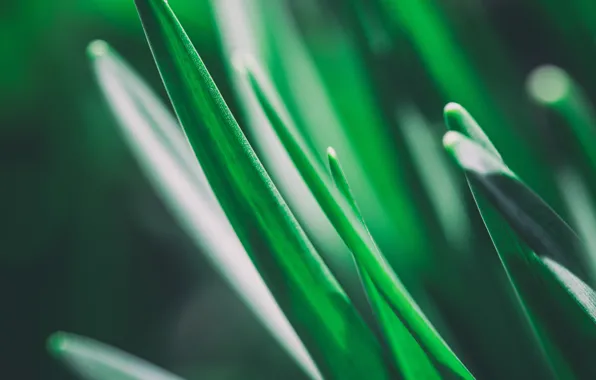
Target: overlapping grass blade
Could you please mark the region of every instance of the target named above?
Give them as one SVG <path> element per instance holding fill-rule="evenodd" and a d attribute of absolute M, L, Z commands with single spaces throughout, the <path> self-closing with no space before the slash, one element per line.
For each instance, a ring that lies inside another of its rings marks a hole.
<path fill-rule="evenodd" d="M 317 247 L 321 247 L 322 251 L 341 254 L 345 246 L 326 218 L 294 166 L 274 132 L 266 126 L 267 122 L 255 99 L 247 94 L 248 90 L 244 81 L 239 79 L 232 66 L 236 56 L 250 55 L 258 58 L 262 56 L 262 36 L 258 26 L 262 24 L 262 15 L 254 11 L 251 5 L 242 0 L 211 0 L 212 5 L 215 14 L 217 27 L 224 50 L 225 59 L 239 105 L 247 124 L 246 131 L 250 141 L 254 143 L 254 147 L 271 177 L 300 222 Z M 329 258 L 335 259 L 335 255 Z"/>
<path fill-rule="evenodd" d="M 212 262 L 216 268 L 280 342 L 312 378 L 320 378 L 318 371 L 251 261 L 220 206 L 208 183 L 204 173 L 176 120 L 138 75 L 102 40 L 91 43 L 88 50 L 100 85 L 109 103 L 120 122 L 124 135 L 138 158 L 140 164 L 190 237 Z"/>
<path fill-rule="evenodd" d="M 383 293 L 377 289 L 375 282 L 371 279 L 365 266 L 358 256 L 354 256 L 369 301 L 382 328 L 386 340 L 396 360 L 404 379 L 441 379 L 440 375 L 416 340 L 401 321 L 384 297 Z M 368 230 L 358 208 L 334 148 L 328 148 L 328 159 L 331 176 L 335 185 L 344 198 L 361 224 L 362 229 Z"/>
<path fill-rule="evenodd" d="M 503 162 L 498 152 L 472 117 L 460 106 L 451 103 L 445 110 L 445 116 L 448 127 L 453 130 L 458 131 L 470 136 L 489 153 L 495 170 L 480 178 L 489 180 L 482 182 L 490 195 L 490 199 L 517 233 L 525 242 L 531 250 L 542 256 L 550 257 L 564 265 L 585 281 L 589 278 L 582 264 L 581 254 L 578 253 L 578 247 L 582 247 L 582 243 L 572 229 L 539 197 L 516 177 Z M 478 172 L 488 169 L 478 167 Z"/>
<path fill-rule="evenodd" d="M 181 380 L 183 379 L 162 369 L 144 360 L 129 354 L 121 350 L 96 341 L 92 339 L 68 333 L 60 332 L 52 335 L 48 340 L 48 348 L 51 353 L 82 378 L 89 380 Z"/>
<path fill-rule="evenodd" d="M 406 329 L 416 341 L 422 350 L 428 355 L 428 359 L 439 373 L 446 376 L 459 376 L 463 378 L 474 378 L 447 345 L 427 319 L 403 286 L 379 250 L 356 212 L 333 186 L 318 163 L 301 139 L 286 111 L 280 108 L 282 104 L 265 78 L 260 77 L 247 65 L 244 71 L 255 93 L 278 135 L 328 217 L 354 255 L 366 282 L 370 281 L 378 293 L 373 292 L 371 297 L 372 301 L 384 301 L 383 312 L 390 308 Z M 400 362 L 408 360 L 407 353 L 401 351 L 397 354 Z M 410 364 L 420 370 L 420 363 Z"/>
<path fill-rule="evenodd" d="M 548 253 L 535 253 L 509 239 L 500 240 L 499 228 L 494 219 L 484 219 L 504 265 L 522 301 L 558 375 L 567 378 L 588 378 L 596 375 L 596 369 L 590 362 L 590 354 L 596 347 L 596 294 L 578 277 L 559 263 Z M 503 215 L 511 223 L 538 223 L 540 219 L 532 221 L 522 210 L 518 211 L 516 220 L 512 221 L 516 203 L 511 200 L 531 202 L 525 206 L 543 206 L 534 200 L 537 196 L 528 189 L 503 162 L 499 157 L 492 154 L 479 144 L 457 132 L 449 132 L 445 135 L 444 144 L 457 163 L 465 172 L 472 189 L 478 189 Z M 484 206 L 480 203 L 480 207 L 484 217 Z M 544 236 L 539 234 L 536 240 Z M 550 211 L 546 215 L 551 216 Z"/>
<path fill-rule="evenodd" d="M 324 376 L 332 378 L 387 377 L 387 371 L 378 343 L 347 298 L 306 237 L 256 156 L 223 99 L 201 59 L 167 3 L 162 0 L 135 0 L 154 57 L 174 108 L 206 176 L 231 223 L 281 307 L 305 344 Z"/>

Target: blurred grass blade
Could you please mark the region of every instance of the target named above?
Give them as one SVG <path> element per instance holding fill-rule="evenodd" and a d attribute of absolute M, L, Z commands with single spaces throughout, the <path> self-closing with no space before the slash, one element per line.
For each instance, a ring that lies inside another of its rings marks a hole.
<path fill-rule="evenodd" d="M 441 377 L 425 353 L 416 340 L 397 316 L 385 298 L 382 292 L 378 290 L 358 256 L 354 256 L 370 303 L 384 332 L 384 336 L 395 357 L 404 379 L 441 379 Z M 362 225 L 363 230 L 367 228 L 354 199 L 348 183 L 334 149 L 328 148 L 328 161 L 331 174 L 334 183 L 347 202 L 349 206 Z"/>
<path fill-rule="evenodd" d="M 233 226 L 282 309 L 296 330 L 324 376 L 329 378 L 388 377 L 387 370 L 378 343 L 323 262 L 293 216 L 255 154 L 230 111 L 201 59 L 167 3 L 162 0 L 136 0 L 137 8 L 155 60 L 177 115 L 212 188 Z"/>
<path fill-rule="evenodd" d="M 596 375 L 596 369 L 590 362 L 591 353 L 596 349 L 596 294 L 578 277 L 547 254 L 534 253 L 522 247 L 512 250 L 504 250 L 499 247 L 500 241 L 495 241 L 501 259 L 528 312 L 535 327 L 560 376 L 567 379 L 570 370 L 579 378 L 591 378 Z M 529 191 L 505 165 L 499 158 L 493 155 L 478 144 L 457 132 L 446 133 L 444 140 L 445 147 L 464 171 L 469 180 L 472 189 L 478 188 L 504 215 L 507 220 L 512 220 L 507 214 L 513 212 L 517 204 L 506 200 L 522 191 L 525 201 L 529 196 Z M 517 217 L 528 223 L 535 223 L 520 210 Z M 495 225 L 487 223 L 491 237 Z"/>
<path fill-rule="evenodd" d="M 593 171 L 596 167 L 596 116 L 588 98 L 567 72 L 556 66 L 546 65 L 537 68 L 530 73 L 526 86 L 527 92 L 533 100 L 561 118 L 563 126 L 554 131 L 556 142 L 550 150 L 555 152 L 554 156 L 556 160 L 556 179 L 559 190 L 569 212 L 573 226 L 585 243 L 587 250 L 586 259 L 590 264 L 592 278 L 596 278 L 596 214 L 594 204 L 590 194 L 589 183 L 593 183 Z M 592 170 L 586 170 L 585 162 L 591 162 L 589 166 Z"/>
<path fill-rule="evenodd" d="M 401 107 L 398 113 L 403 136 L 410 149 L 412 160 L 418 170 L 423 184 L 428 194 L 443 232 L 447 241 L 455 248 L 463 251 L 469 246 L 470 232 L 470 223 L 465 206 L 465 202 L 460 193 L 460 189 L 455 180 L 452 168 L 447 165 L 447 158 L 442 147 L 435 139 L 428 123 L 420 112 L 413 107 Z"/>
<path fill-rule="evenodd" d="M 426 318 L 397 277 L 378 249 L 359 216 L 355 206 L 350 207 L 330 182 L 321 167 L 301 139 L 296 128 L 270 85 L 247 64 L 244 68 L 249 82 L 278 135 L 328 217 L 353 254 L 361 270 L 362 275 L 368 277 L 386 304 L 390 307 L 407 330 L 427 354 L 440 373 L 444 372 L 464 378 L 473 378 Z M 346 185 L 339 184 L 347 193 Z M 403 355 L 400 360 L 408 360 Z M 375 300 L 375 291 L 371 299 Z"/>
<path fill-rule="evenodd" d="M 143 168 L 189 236 L 202 250 L 221 274 L 287 350 L 313 378 L 321 378 L 314 364 L 251 261 L 220 206 L 209 185 L 202 169 L 176 120 L 137 74 L 103 41 L 95 41 L 89 45 L 89 52 L 99 83 L 118 119 L 124 134 Z"/>
<path fill-rule="evenodd" d="M 533 251 L 542 256 L 550 257 L 562 263 L 585 281 L 589 282 L 587 272 L 583 266 L 582 254 L 578 252 L 578 247 L 584 247 L 576 234 L 547 204 L 522 182 L 516 176 L 505 164 L 500 156 L 494 154 L 496 149 L 480 128 L 466 111 L 461 107 L 450 105 L 445 110 L 446 122 L 450 130 L 461 131 L 471 136 L 486 154 L 482 155 L 474 154 L 467 155 L 454 150 L 451 154 L 456 154 L 460 165 L 468 165 L 475 174 L 474 178 L 485 191 L 489 199 L 528 246 Z M 470 144 L 464 143 L 461 148 L 473 150 Z"/>
<path fill-rule="evenodd" d="M 329 252 L 335 254 L 322 257 L 333 259 L 340 255 L 345 246 L 325 216 L 291 161 L 276 135 L 267 125 L 267 121 L 260 108 L 256 99 L 250 96 L 250 90 L 246 88 L 246 83 L 237 75 L 232 65 L 237 56 L 249 55 L 256 57 L 262 57 L 262 34 L 259 29 L 262 24 L 262 15 L 257 12 L 253 6 L 242 0 L 211 0 L 212 6 L 214 10 L 218 29 L 226 58 L 224 62 L 230 72 L 233 88 L 243 115 L 247 122 L 247 133 L 266 169 L 271 176 L 281 193 L 315 245 L 321 248 L 323 253 Z"/>
<path fill-rule="evenodd" d="M 84 379 L 91 380 L 181 380 L 183 379 L 166 371 L 146 361 L 118 349 L 96 341 L 92 339 L 68 333 L 59 332 L 53 334 L 48 340 L 48 348 L 50 352 L 67 366 Z"/>

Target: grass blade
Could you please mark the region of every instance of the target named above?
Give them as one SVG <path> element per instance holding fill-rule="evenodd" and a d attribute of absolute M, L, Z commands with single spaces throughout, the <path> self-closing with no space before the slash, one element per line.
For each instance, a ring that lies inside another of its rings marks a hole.
<path fill-rule="evenodd" d="M 305 344 L 324 376 L 332 378 L 350 378 L 368 376 L 387 378 L 387 371 L 377 342 L 308 240 L 253 151 L 226 104 L 194 47 L 170 8 L 164 0 L 136 0 L 137 8 L 154 57 L 174 108 L 207 178 L 234 228 L 281 307 Z"/>
<path fill-rule="evenodd" d="M 356 212 L 355 207 L 350 207 L 329 181 L 322 169 L 301 139 L 287 112 L 279 108 L 281 104 L 264 78 L 258 76 L 247 65 L 244 70 L 248 80 L 277 133 L 304 178 L 311 188 L 321 206 L 342 238 L 351 250 L 358 264 L 363 268 L 362 273 L 369 278 L 386 303 L 393 311 L 435 365 L 439 364 L 441 373 L 455 374 L 463 378 L 474 378 L 439 335 L 410 296 L 382 255 Z M 345 189 L 347 185 L 343 185 L 339 185 Z"/>
<path fill-rule="evenodd" d="M 456 131 L 463 131 L 471 137 L 487 154 L 483 155 L 473 154 L 468 157 L 462 154 L 460 158 L 474 169 L 473 173 L 480 173 L 481 177 L 472 177 L 480 180 L 481 185 L 486 191 L 489 199 L 531 250 L 542 256 L 550 257 L 555 260 L 562 263 L 587 282 L 588 275 L 582 265 L 582 256 L 578 252 L 578 247 L 584 247 L 573 230 L 537 195 L 518 179 L 504 163 L 498 152 L 472 117 L 461 107 L 450 105 L 445 110 L 446 122 L 449 128 Z M 478 157 L 483 157 L 483 161 L 472 161 Z M 471 145 L 466 143 L 462 149 L 467 149 Z"/>
<path fill-rule="evenodd" d="M 93 380 L 181 380 L 183 379 L 162 369 L 144 360 L 118 349 L 96 341 L 92 339 L 68 333 L 60 332 L 53 334 L 48 340 L 48 349 L 52 354 L 84 379 Z"/>
<path fill-rule="evenodd" d="M 157 97 L 134 71 L 104 41 L 95 41 L 89 45 L 88 51 L 100 85 L 121 126 L 123 133 L 151 181 L 195 244 L 202 249 L 214 266 L 278 340 L 312 378 L 321 378 L 316 367 L 268 289 L 235 233 L 211 189 L 203 171 L 177 122 Z"/>
<path fill-rule="evenodd" d="M 354 256 L 365 289 L 372 307 L 383 330 L 385 338 L 393 353 L 404 379 L 441 379 L 441 377 L 425 353 L 416 340 L 397 316 L 385 298 L 383 293 L 377 289 L 375 282 L 371 279 L 364 264 L 360 260 L 358 256 Z M 327 153 L 329 166 L 333 182 L 352 210 L 362 225 L 363 230 L 367 228 L 356 203 L 334 148 L 329 148 Z"/>
<path fill-rule="evenodd" d="M 577 378 L 590 378 L 596 374 L 596 370 L 590 363 L 589 355 L 596 347 L 596 317 L 595 308 L 596 294 L 578 277 L 547 254 L 534 253 L 521 245 L 512 250 L 505 250 L 501 245 L 498 250 L 502 261 L 552 361 L 558 376 L 569 378 L 571 371 Z M 533 201 L 534 194 L 530 192 L 501 160 L 478 144 L 457 132 L 448 132 L 444 139 L 444 145 L 469 179 L 471 188 L 478 189 L 489 199 L 508 221 L 513 219 L 511 215 L 517 204 L 512 199 L 530 202 L 530 206 L 543 205 Z M 535 223 L 520 210 L 514 223 L 526 222 Z M 494 223 L 487 223 L 487 227 L 492 237 Z M 522 197 L 518 197 L 518 191 L 522 191 Z M 498 241 L 494 244 L 498 245 L 502 242 Z"/>

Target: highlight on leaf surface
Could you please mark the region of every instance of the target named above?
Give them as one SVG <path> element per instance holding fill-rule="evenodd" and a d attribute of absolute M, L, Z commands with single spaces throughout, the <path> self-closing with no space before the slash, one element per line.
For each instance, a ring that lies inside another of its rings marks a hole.
<path fill-rule="evenodd" d="M 48 349 L 50 353 L 83 378 L 89 380 L 182 380 L 182 378 L 168 372 L 144 360 L 129 354 L 121 350 L 96 341 L 92 339 L 65 332 L 57 332 L 48 338 Z"/>
<path fill-rule="evenodd" d="M 446 112 L 446 121 L 449 129 L 468 132 L 468 127 L 473 131 L 469 135 L 472 140 L 453 132 L 445 134 L 444 143 L 445 147 L 457 161 L 459 165 L 467 171 L 468 178 L 472 178 L 482 186 L 490 200 L 516 232 L 533 251 L 540 255 L 548 256 L 562 263 L 585 281 L 588 281 L 588 275 L 583 265 L 583 254 L 577 250 L 583 245 L 575 233 L 547 204 L 518 178 L 503 161 L 501 157 L 493 153 L 496 149 L 477 124 L 472 124 L 468 115 L 463 109 L 449 108 Z"/>
<path fill-rule="evenodd" d="M 556 255 L 529 251 L 523 244 L 510 243 L 507 236 L 499 232 L 500 226 L 491 218 L 486 217 L 483 203 L 476 197 L 477 202 L 491 236 L 507 272 L 556 371 L 558 375 L 564 377 L 571 373 L 580 378 L 595 376 L 596 370 L 589 362 L 588 356 L 596 347 L 596 317 L 594 305 L 596 294 L 581 278 L 557 262 Z M 485 196 L 521 236 L 518 230 L 522 223 L 531 226 L 546 222 L 535 215 L 541 215 L 550 218 L 553 212 L 549 210 L 527 215 L 522 207 L 543 207 L 543 204 L 500 160 L 478 144 L 457 132 L 447 132 L 444 139 L 445 146 L 456 162 L 465 172 L 472 190 L 477 189 Z M 533 239 L 553 239 L 545 231 L 544 235 L 536 234 Z M 546 242 L 541 245 L 551 247 Z M 536 241 L 529 240 L 528 244 Z"/>
<path fill-rule="evenodd" d="M 89 46 L 88 51 L 99 83 L 109 104 L 117 117 L 123 133 L 145 172 L 189 236 L 211 261 L 219 272 L 285 348 L 313 378 L 321 377 L 306 350 L 277 304 L 238 238 L 214 195 L 202 169 L 176 120 L 138 75 L 103 41 L 94 41 Z"/>
<path fill-rule="evenodd" d="M 383 359 L 379 344 L 323 262 L 290 211 L 257 157 L 227 106 L 200 57 L 170 8 L 163 0 L 136 0 L 137 8 L 155 60 L 179 120 L 217 198 L 236 232 L 277 301 L 309 351 L 323 376 L 340 378 L 365 376 L 388 377 L 388 369 Z"/>
<path fill-rule="evenodd" d="M 447 376 L 456 375 L 465 378 L 474 378 L 452 351 L 430 323 L 408 293 L 378 249 L 357 211 L 333 186 L 318 162 L 298 134 L 294 125 L 287 112 L 281 108 L 283 105 L 268 82 L 247 66 L 245 70 L 246 79 L 251 85 L 273 127 L 328 217 L 353 254 L 366 284 L 370 278 L 371 283 L 367 290 L 373 289 L 373 308 L 377 308 L 375 300 L 380 301 L 383 312 L 390 310 L 395 314 L 391 319 L 392 322 L 401 320 L 403 322 L 394 327 L 401 334 L 409 333 L 415 341 L 415 345 L 427 355 L 426 359 L 433 365 L 419 361 L 408 362 L 408 355 L 411 351 L 397 345 L 393 345 L 398 362 L 406 366 L 421 365 L 427 369 L 425 376 L 430 374 L 432 366 L 439 374 Z M 419 375 L 424 370 L 401 367 L 402 371 L 409 376 Z M 341 190 L 347 193 L 347 182 L 340 180 Z M 336 176 L 341 171 L 335 169 Z M 384 327 L 390 327 L 387 322 Z"/>

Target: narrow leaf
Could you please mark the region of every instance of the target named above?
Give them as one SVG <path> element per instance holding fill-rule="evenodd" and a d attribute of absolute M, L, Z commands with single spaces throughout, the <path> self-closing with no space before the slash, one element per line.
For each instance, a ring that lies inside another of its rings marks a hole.
<path fill-rule="evenodd" d="M 155 60 L 177 115 L 209 182 L 231 223 L 281 307 L 305 344 L 324 376 L 334 378 L 372 376 L 386 378 L 387 374 L 378 343 L 314 249 L 267 174 L 227 106 L 201 59 L 167 3 L 162 0 L 136 0 L 137 8 Z"/>
<path fill-rule="evenodd" d="M 375 284 L 369 275 L 366 268 L 358 257 L 354 256 L 365 289 L 372 307 L 383 330 L 385 338 L 393 353 L 404 379 L 442 379 L 425 353 L 416 340 L 397 316 L 384 297 L 383 292 L 378 290 Z M 329 148 L 327 152 L 330 171 L 334 184 L 345 199 L 364 229 L 368 230 L 356 203 L 334 148 Z"/>
<path fill-rule="evenodd" d="M 446 123 L 450 130 L 463 131 L 476 141 L 489 154 L 467 154 L 466 150 L 474 150 L 472 145 L 463 142 L 460 149 L 452 152 L 460 160 L 460 165 L 465 164 L 474 169 L 474 173 L 482 173 L 482 184 L 490 195 L 490 200 L 516 232 L 521 237 L 531 250 L 542 256 L 550 257 L 562 263 L 586 281 L 587 277 L 586 270 L 581 265 L 582 259 L 577 247 L 583 246 L 576 234 L 545 202 L 523 183 L 518 178 L 505 164 L 500 155 L 494 153 L 496 149 L 480 128 L 463 108 L 459 107 L 448 106 L 446 110 Z"/>
<path fill-rule="evenodd" d="M 181 380 L 183 379 L 162 369 L 144 360 L 129 354 L 121 350 L 96 341 L 92 339 L 68 333 L 59 332 L 53 334 L 48 340 L 48 348 L 51 353 L 82 378 L 89 380 Z"/>
<path fill-rule="evenodd" d="M 362 272 L 369 278 L 385 300 L 425 352 L 429 355 L 429 359 L 442 367 L 436 369 L 465 378 L 473 378 L 430 323 L 408 293 L 380 252 L 355 211 L 332 185 L 321 167 L 301 139 L 287 112 L 283 110 L 281 101 L 276 97 L 271 85 L 266 82 L 265 78 L 255 75 L 255 71 L 246 65 L 244 72 L 272 125 L 325 212 L 340 235 L 355 256 L 357 262 L 364 268 Z"/>
<path fill-rule="evenodd" d="M 495 242 L 502 261 L 552 361 L 558 376 L 569 379 L 570 373 L 579 378 L 590 378 L 596 375 L 596 369 L 590 362 L 591 353 L 596 349 L 596 316 L 594 307 L 596 294 L 578 277 L 551 257 L 527 249 L 522 245 L 513 250 L 505 251 L 498 246 L 501 241 Z M 535 195 L 527 188 L 503 162 L 478 144 L 457 132 L 448 132 L 444 139 L 444 145 L 456 162 L 465 172 L 472 189 L 477 189 L 510 221 L 517 205 L 511 199 L 518 201 L 531 201 L 530 205 L 540 204 L 534 202 Z M 523 221 L 528 224 L 532 219 L 524 214 L 523 210 L 518 210 L 516 223 Z M 491 234 L 496 229 L 494 221 L 486 226 Z M 520 191 L 523 197 L 519 198 Z"/>
<path fill-rule="evenodd" d="M 320 374 L 253 264 L 229 222 L 209 185 L 202 169 L 176 120 L 138 75 L 103 40 L 90 43 L 88 50 L 99 83 L 111 107 L 118 118 L 124 135 L 145 172 L 192 240 L 211 261 L 215 267 L 286 349 L 309 374 L 313 378 L 321 378 Z"/>

